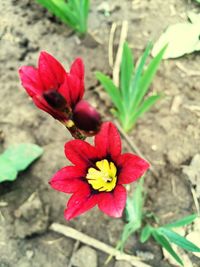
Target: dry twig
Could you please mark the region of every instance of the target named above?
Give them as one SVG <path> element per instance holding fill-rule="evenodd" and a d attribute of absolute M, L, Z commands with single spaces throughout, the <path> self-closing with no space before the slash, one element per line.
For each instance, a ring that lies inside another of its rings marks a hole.
<path fill-rule="evenodd" d="M 114 61 L 113 57 L 114 59 L 113 54 L 113 45 L 115 32 L 117 28 L 118 24 L 119 23 L 113 22 L 111 28 L 109 37 L 108 52 L 108 58 L 110 67 L 113 68 Z"/>
<path fill-rule="evenodd" d="M 128 31 L 128 21 L 123 21 L 122 24 L 120 38 L 118 49 L 115 62 L 113 69 L 113 81 L 114 83 L 118 88 L 119 84 L 119 79 L 120 67 L 122 56 L 123 49 L 123 45 L 126 39 Z"/>
<path fill-rule="evenodd" d="M 73 256 L 74 254 L 77 250 L 79 246 L 80 242 L 81 241 L 77 240 L 73 248 L 73 249 L 69 263 L 68 262 L 68 267 L 71 267 L 73 263 L 72 260 L 73 262 Z"/>
<path fill-rule="evenodd" d="M 191 191 L 195 205 L 197 212 L 197 213 L 200 217 L 200 209 L 199 204 L 196 193 L 194 189 L 194 188 L 191 187 Z"/>
<path fill-rule="evenodd" d="M 140 258 L 120 252 L 120 251 L 104 243 L 91 237 L 76 230 L 70 227 L 56 223 L 54 223 L 50 226 L 50 230 L 62 234 L 67 237 L 74 239 L 101 251 L 108 254 L 113 255 L 116 259 L 117 260 L 121 260 L 128 261 L 132 266 L 139 267 L 151 267 L 151 266 L 147 264 L 140 261 Z"/>
<path fill-rule="evenodd" d="M 200 71 L 192 70 L 185 67 L 182 63 L 178 62 L 176 64 L 177 68 L 183 72 L 188 76 L 200 76 Z"/>

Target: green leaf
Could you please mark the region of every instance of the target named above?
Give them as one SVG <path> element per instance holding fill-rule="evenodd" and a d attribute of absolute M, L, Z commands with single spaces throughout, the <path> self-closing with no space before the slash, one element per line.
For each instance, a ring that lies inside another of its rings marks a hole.
<path fill-rule="evenodd" d="M 165 235 L 168 239 L 168 240 L 182 248 L 189 251 L 196 252 L 200 252 L 200 248 L 199 248 L 194 244 L 189 241 L 184 237 L 183 237 L 167 228 L 161 227 L 157 229 L 161 234 Z"/>
<path fill-rule="evenodd" d="M 22 144 L 14 145 L 8 148 L 3 154 L 4 159 L 7 159 L 11 163 L 14 168 L 15 166 L 16 171 L 20 171 L 24 170 L 35 160 L 40 156 L 42 155 L 43 151 L 44 150 L 40 147 L 34 144 L 27 144 L 26 143 Z"/>
<path fill-rule="evenodd" d="M 130 89 L 130 110 L 133 110 L 134 108 L 136 98 L 138 94 L 139 87 L 138 86 L 143 70 L 147 59 L 152 47 L 152 45 L 153 44 L 149 43 L 146 48 L 140 60 L 138 67 L 137 66 L 136 71 L 134 77 L 133 77 Z"/>
<path fill-rule="evenodd" d="M 162 59 L 164 53 L 167 47 L 168 46 L 164 46 L 158 54 L 151 62 L 148 66 L 141 79 L 140 79 L 138 92 L 136 98 L 136 100 L 134 104 L 135 107 L 139 106 L 143 98 L 147 92 L 148 89 L 156 73 Z"/>
<path fill-rule="evenodd" d="M 126 216 L 126 220 L 129 222 L 124 226 L 121 238 L 119 243 L 119 247 L 122 251 L 123 250 L 125 243 L 129 237 L 131 235 L 141 227 L 142 220 L 143 198 L 143 178 L 144 180 L 143 176 L 138 183 L 134 192 L 133 197 L 128 197 L 127 200 L 125 211 Z"/>
<path fill-rule="evenodd" d="M 75 27 L 76 23 L 76 18 L 75 20 L 73 13 L 72 15 L 72 11 L 70 15 L 70 11 L 68 8 L 67 4 L 62 0 L 59 1 L 55 0 L 36 0 L 37 2 L 46 8 L 52 13 L 65 23 L 71 26 L 71 27 Z M 69 16 L 67 19 L 67 14 L 69 14 Z M 67 8 L 67 12 L 66 10 Z"/>
<path fill-rule="evenodd" d="M 131 129 L 133 124 L 135 123 L 137 119 L 152 107 L 161 97 L 161 95 L 157 94 L 158 95 L 154 95 L 149 97 L 145 100 L 144 101 L 141 105 L 136 112 L 132 113 L 131 117 L 130 115 L 129 124 L 129 129 Z"/>
<path fill-rule="evenodd" d="M 171 228 L 182 227 L 186 225 L 190 224 L 197 218 L 197 214 L 194 214 L 190 215 L 181 219 L 176 221 L 169 224 L 167 224 L 162 227 L 166 228 Z"/>
<path fill-rule="evenodd" d="M 85 33 L 87 30 L 87 21 L 89 10 L 89 2 L 90 4 L 89 0 L 81 0 L 80 3 L 80 8 L 79 6 L 80 14 L 80 23 L 79 21 L 80 28 L 80 32 Z"/>
<path fill-rule="evenodd" d="M 96 76 L 98 80 L 99 80 L 106 91 L 109 95 L 116 108 L 122 113 L 124 112 L 123 109 L 121 95 L 119 90 L 114 84 L 112 80 L 108 77 L 100 72 L 96 72 Z"/>
<path fill-rule="evenodd" d="M 132 52 L 127 43 L 125 42 L 123 47 L 122 62 L 121 60 L 120 71 L 120 87 L 121 91 L 125 106 L 128 106 L 129 102 L 130 97 L 129 99 L 130 92 L 129 88 L 130 88 L 131 77 L 133 72 L 133 59 Z"/>
<path fill-rule="evenodd" d="M 142 230 L 140 237 L 141 244 L 142 243 L 143 243 L 147 241 L 151 235 L 152 231 L 152 227 L 150 225 L 146 225 Z"/>
<path fill-rule="evenodd" d="M 161 234 L 160 233 L 157 229 L 153 229 L 152 234 L 154 238 L 157 242 L 158 243 L 169 252 L 176 261 L 183 266 L 183 263 L 181 259 L 180 258 L 173 249 L 168 240 Z"/>
<path fill-rule="evenodd" d="M 133 222 L 141 225 L 143 212 L 142 213 L 144 201 L 143 196 L 143 188 L 144 178 L 143 176 L 137 184 L 132 197 L 128 197 L 127 200 L 126 209 L 125 207 L 126 218 L 128 222 Z"/>
<path fill-rule="evenodd" d="M 0 155 L 0 183 L 6 181 L 12 181 L 16 179 L 17 175 L 17 171 L 10 161 L 6 158 L 5 158 L 2 153 L 2 155 Z"/>
<path fill-rule="evenodd" d="M 46 8 L 66 24 L 68 25 L 73 29 L 81 33 L 82 34 L 86 32 L 87 28 L 87 21 L 89 9 L 89 0 L 68 0 L 68 2 L 67 2 L 63 0 L 36 0 L 37 2 Z"/>

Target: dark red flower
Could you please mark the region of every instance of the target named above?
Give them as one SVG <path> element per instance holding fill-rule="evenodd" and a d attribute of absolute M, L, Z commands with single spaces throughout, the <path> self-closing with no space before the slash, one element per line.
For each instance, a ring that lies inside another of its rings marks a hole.
<path fill-rule="evenodd" d="M 84 110 L 80 108 L 84 92 L 84 66 L 82 60 L 78 57 L 73 63 L 68 74 L 61 64 L 56 59 L 46 52 L 41 52 L 39 57 L 38 68 L 36 68 L 29 66 L 24 66 L 19 69 L 19 73 L 22 84 L 37 107 L 45 111 L 50 114 L 56 119 L 67 125 L 66 123 L 74 117 L 77 122 L 76 126 L 81 125 L 80 129 L 87 132 L 88 124 L 90 124 L 89 131 L 95 132 L 99 129 L 100 123 L 100 115 L 88 103 L 84 106 Z M 84 121 L 80 122 L 83 117 L 86 123 L 84 128 Z M 91 110 L 94 110 L 93 114 Z M 98 122 L 96 121 L 98 116 Z M 76 111 L 74 115 L 74 110 Z"/>
<path fill-rule="evenodd" d="M 135 181 L 143 175 L 145 171 L 149 168 L 149 164 L 141 158 L 135 155 L 129 153 L 121 154 L 121 141 L 120 136 L 115 126 L 111 122 L 107 122 L 102 124 L 100 132 L 95 137 L 95 145 L 93 146 L 86 142 L 81 140 L 73 140 L 66 143 L 65 148 L 66 157 L 75 165 L 73 166 L 66 166 L 57 172 L 50 181 L 50 185 L 56 190 L 73 194 L 68 203 L 65 212 L 65 218 L 69 220 L 83 213 L 97 205 L 105 214 L 115 217 L 121 217 L 126 201 L 126 190 L 123 184 L 128 184 Z"/>

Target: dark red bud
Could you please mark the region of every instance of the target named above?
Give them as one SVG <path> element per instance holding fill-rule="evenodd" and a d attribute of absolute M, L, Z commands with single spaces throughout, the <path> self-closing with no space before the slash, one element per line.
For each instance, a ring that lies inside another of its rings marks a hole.
<path fill-rule="evenodd" d="M 44 98 L 51 107 L 60 111 L 64 111 L 65 107 L 66 109 L 67 104 L 65 98 L 59 93 L 55 90 L 51 90 L 51 91 L 44 92 L 43 95 Z"/>
<path fill-rule="evenodd" d="M 78 102 L 73 111 L 73 120 L 75 124 L 79 129 L 83 131 L 88 135 L 93 135 L 97 133 L 99 131 L 101 123 L 101 118 L 100 114 L 96 111 L 96 109 L 92 107 L 89 103 L 83 100 L 82 100 Z"/>

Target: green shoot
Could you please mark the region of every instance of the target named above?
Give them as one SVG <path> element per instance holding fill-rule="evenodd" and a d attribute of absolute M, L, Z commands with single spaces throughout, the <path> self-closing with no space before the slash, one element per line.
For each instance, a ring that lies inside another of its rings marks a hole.
<path fill-rule="evenodd" d="M 6 181 L 14 181 L 17 177 L 18 172 L 21 171 L 25 170 L 32 162 L 42 155 L 43 151 L 42 148 L 34 144 L 27 144 L 23 143 L 25 144 L 14 145 L 10 147 L 6 150 L 0 156 L 0 183 Z"/>
<path fill-rule="evenodd" d="M 127 222 L 124 227 L 122 233 L 121 238 L 116 247 L 122 251 L 127 240 L 132 234 L 136 232 L 140 232 L 140 242 L 143 243 L 147 241 L 151 237 L 161 246 L 166 249 L 177 262 L 181 265 L 184 265 L 181 259 L 174 250 L 171 244 L 172 243 L 176 245 L 185 250 L 195 252 L 200 252 L 200 248 L 199 248 L 194 244 L 189 241 L 184 237 L 176 233 L 172 228 L 181 227 L 191 224 L 197 217 L 197 214 L 193 214 L 168 224 L 158 227 L 158 219 L 151 213 L 147 213 L 143 211 L 144 200 L 143 191 L 143 177 L 138 184 L 132 198 L 128 198 L 125 210 L 126 220 Z M 150 218 L 154 220 L 153 226 L 148 223 L 145 224 L 144 221 L 148 221 Z"/>
<path fill-rule="evenodd" d="M 143 186 L 144 178 L 142 177 L 138 183 L 136 188 L 132 197 L 128 197 L 125 210 L 125 214 L 127 223 L 124 227 L 121 238 L 117 247 L 118 249 L 123 250 L 124 248 L 125 243 L 130 236 L 135 232 L 140 229 L 142 225 L 143 213 L 143 206 L 144 202 L 143 193 Z"/>
<path fill-rule="evenodd" d="M 95 73 L 97 78 L 103 86 L 105 90 L 109 95 L 115 107 L 115 115 L 119 120 L 123 128 L 126 132 L 130 131 L 140 116 L 144 114 L 147 111 L 161 98 L 161 94 L 155 94 L 147 97 L 147 92 L 159 66 L 165 51 L 166 45 L 150 63 L 147 67 L 145 67 L 147 59 L 150 53 L 152 46 L 153 45 L 149 44 L 143 54 L 137 67 L 134 66 L 132 54 L 131 50 L 126 42 L 124 43 L 123 50 L 122 59 L 120 67 L 120 84 L 118 88 L 109 77 L 100 72 Z"/>
<path fill-rule="evenodd" d="M 82 35 L 84 35 L 87 31 L 87 22 L 89 10 L 89 0 L 67 0 L 69 1 L 61 0 L 36 0 L 36 1 L 47 9 L 56 16 L 62 21 L 69 26 L 74 30 Z"/>

